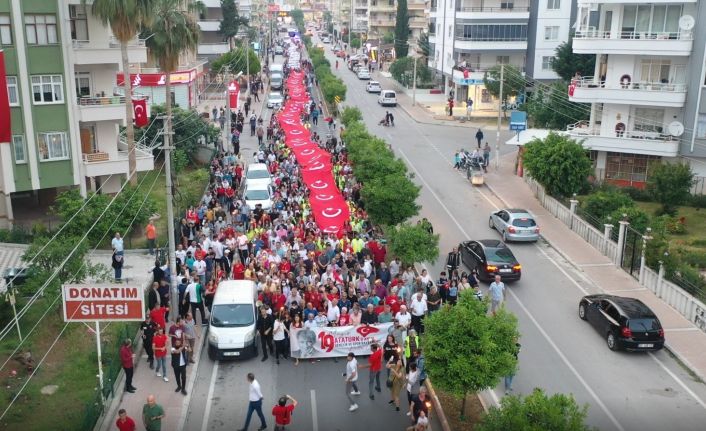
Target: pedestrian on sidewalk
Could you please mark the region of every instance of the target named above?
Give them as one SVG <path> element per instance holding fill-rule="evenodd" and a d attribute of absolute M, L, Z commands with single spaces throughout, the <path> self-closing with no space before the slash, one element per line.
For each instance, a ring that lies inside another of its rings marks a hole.
<path fill-rule="evenodd" d="M 472 99 L 469 97 L 466 102 L 466 104 L 467 116 L 469 121 L 471 120 L 473 103 L 474 103 Z"/>
<path fill-rule="evenodd" d="M 379 393 L 381 392 L 380 379 L 380 375 L 382 367 L 383 351 L 376 342 L 371 345 L 371 354 L 368 358 L 368 364 L 359 366 L 360 369 L 369 368 L 369 397 L 372 401 L 375 399 L 373 389 Z"/>
<path fill-rule="evenodd" d="M 153 220 L 150 220 L 147 225 L 145 231 L 146 238 L 147 240 L 148 252 L 150 255 L 154 255 L 154 251 L 156 244 L 156 228 L 154 224 Z"/>
<path fill-rule="evenodd" d="M 142 417 L 146 431 L 161 431 L 162 421 L 166 416 L 165 412 L 161 405 L 157 404 L 156 399 L 154 395 L 149 395 L 147 398 L 147 403 L 143 406 Z"/>
<path fill-rule="evenodd" d="M 357 361 L 353 352 L 350 352 L 347 356 L 346 372 L 342 373 L 346 383 L 345 390 L 350 404 L 349 411 L 353 412 L 359 408 L 359 407 L 351 395 L 360 395 L 360 392 L 357 386 L 358 374 L 358 366 Z"/>
<path fill-rule="evenodd" d="M 112 256 L 112 263 L 111 265 L 114 270 L 114 283 L 121 283 L 122 279 L 122 274 L 123 262 L 124 258 L 123 254 L 114 249 Z"/>
<path fill-rule="evenodd" d="M 154 369 L 154 360 L 153 339 L 157 329 L 157 325 L 153 322 L 149 314 L 146 317 L 145 321 L 142 322 L 141 327 L 141 337 L 143 341 L 143 346 L 147 355 L 147 360 L 150 369 Z"/>
<path fill-rule="evenodd" d="M 174 392 L 180 392 L 184 395 L 188 395 L 185 388 L 186 384 L 187 349 L 188 347 L 181 338 L 172 339 L 171 356 L 171 363 L 174 373 L 177 386 Z"/>
<path fill-rule="evenodd" d="M 123 408 L 118 411 L 118 418 L 116 421 L 116 426 L 119 431 L 136 431 L 136 426 L 135 422 L 132 418 L 128 416 L 126 410 Z"/>
<path fill-rule="evenodd" d="M 515 368 L 514 370 L 509 374 L 504 377 L 505 394 L 507 395 L 513 391 L 512 384 L 515 374 Z M 515 348 L 513 354 L 517 360 L 521 348 L 521 344 L 515 340 Z"/>
<path fill-rule="evenodd" d="M 505 286 L 501 279 L 501 275 L 496 275 L 494 281 L 490 284 L 489 288 L 489 292 L 491 297 L 491 312 L 494 317 L 498 309 L 501 305 L 504 299 Z"/>
<path fill-rule="evenodd" d="M 188 312 L 183 322 L 183 327 L 184 333 L 188 346 L 188 363 L 194 364 L 195 362 L 193 358 L 196 342 L 198 335 L 195 328 L 196 324 L 193 318 L 193 314 L 190 312 Z"/>
<path fill-rule="evenodd" d="M 156 335 L 153 338 L 153 347 L 156 364 L 155 369 L 157 377 L 163 377 L 164 381 L 168 382 L 166 363 L 167 347 L 167 343 L 168 339 L 162 327 L 158 327 Z"/>
<path fill-rule="evenodd" d="M 290 424 L 291 420 L 291 416 L 294 410 L 298 403 L 294 398 L 289 395 L 284 396 L 280 398 L 277 405 L 273 406 L 272 410 L 272 414 L 275 418 L 275 431 L 285 431 L 285 426 Z M 291 400 L 292 404 L 287 405 L 287 400 Z"/>
<path fill-rule="evenodd" d="M 134 369 L 134 355 L 132 349 L 132 341 L 129 339 L 125 339 L 121 347 L 119 352 L 122 365 L 123 369 L 125 373 L 125 384 L 124 391 L 131 393 L 135 393 L 136 389 L 132 384 L 133 375 Z"/>
<path fill-rule="evenodd" d="M 483 131 L 479 128 L 476 133 L 475 136 L 477 143 L 478 149 L 482 148 L 481 147 L 481 143 L 484 138 L 484 135 Z"/>
<path fill-rule="evenodd" d="M 409 370 L 406 376 L 406 380 L 407 402 L 410 403 L 415 395 L 419 393 L 420 389 L 419 377 L 420 375 L 416 362 L 408 362 Z"/>
<path fill-rule="evenodd" d="M 265 430 L 267 427 L 266 420 L 262 411 L 262 405 L 263 395 L 260 386 L 253 373 L 247 373 L 247 380 L 249 383 L 249 401 L 245 424 L 239 431 L 247 431 L 253 412 L 256 412 L 261 422 L 261 425 L 258 431 Z"/>
<path fill-rule="evenodd" d="M 488 142 L 486 142 L 484 147 L 483 148 L 483 167 L 485 172 L 487 173 L 487 166 L 489 165 L 489 161 L 491 152 L 491 148 Z"/>

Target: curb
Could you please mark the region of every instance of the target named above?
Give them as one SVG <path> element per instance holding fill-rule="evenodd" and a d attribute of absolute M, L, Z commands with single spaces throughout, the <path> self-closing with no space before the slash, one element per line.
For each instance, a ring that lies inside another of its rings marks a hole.
<path fill-rule="evenodd" d="M 187 386 L 190 388 L 187 396 L 185 396 L 182 404 L 181 413 L 178 423 L 178 429 L 183 431 L 186 420 L 196 378 L 198 373 L 198 369 L 201 363 L 200 359 L 205 342 L 207 338 L 207 333 L 210 326 L 202 326 L 201 339 L 197 353 L 195 350 L 194 355 L 196 363 L 193 368 L 192 372 L 188 375 Z"/>
<path fill-rule="evenodd" d="M 435 411 L 436 411 L 442 426 L 443 431 L 451 431 L 451 428 L 449 424 L 440 402 L 437 396 L 430 379 L 428 377 L 424 383 L 428 390 L 432 399 L 434 406 Z"/>

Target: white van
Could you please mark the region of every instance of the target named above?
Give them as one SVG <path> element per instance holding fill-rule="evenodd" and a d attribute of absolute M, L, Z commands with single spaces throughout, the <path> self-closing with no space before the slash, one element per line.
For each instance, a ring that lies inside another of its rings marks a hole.
<path fill-rule="evenodd" d="M 256 307 L 257 293 L 255 283 L 249 280 L 227 280 L 220 283 L 215 293 L 211 311 L 208 338 L 208 355 L 211 360 L 240 357 L 250 355 L 257 356 L 256 330 L 257 311 Z"/>
<path fill-rule="evenodd" d="M 279 63 L 277 64 L 271 64 L 269 67 L 270 75 L 275 74 L 283 75 L 283 64 Z"/>
<path fill-rule="evenodd" d="M 396 95 L 395 91 L 389 90 L 382 90 L 378 99 L 378 103 L 383 106 L 396 106 L 397 104 Z"/>

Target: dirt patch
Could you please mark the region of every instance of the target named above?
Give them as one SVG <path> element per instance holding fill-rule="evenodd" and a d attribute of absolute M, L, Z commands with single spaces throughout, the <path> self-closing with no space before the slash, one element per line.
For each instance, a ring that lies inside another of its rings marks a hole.
<path fill-rule="evenodd" d="M 466 402 L 466 414 L 463 420 L 461 418 L 462 400 L 453 397 L 437 389 L 435 389 L 437 395 L 442 406 L 450 427 L 454 431 L 471 431 L 476 429 L 476 425 L 480 422 L 485 413 L 482 405 L 476 394 L 468 394 Z"/>

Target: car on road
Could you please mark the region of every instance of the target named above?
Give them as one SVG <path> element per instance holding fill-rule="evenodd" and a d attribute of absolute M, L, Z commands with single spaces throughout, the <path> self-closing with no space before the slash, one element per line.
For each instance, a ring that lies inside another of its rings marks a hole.
<path fill-rule="evenodd" d="M 283 55 L 284 51 L 283 47 L 278 45 L 278 46 L 275 47 L 275 54 L 278 55 Z"/>
<path fill-rule="evenodd" d="M 264 163 L 252 163 L 248 165 L 245 176 L 245 187 L 253 187 L 260 188 L 270 186 L 272 183 L 272 178 L 268 169 L 268 166 Z"/>
<path fill-rule="evenodd" d="M 336 52 L 341 50 L 342 49 L 341 45 L 336 44 L 331 46 L 331 51 Z"/>
<path fill-rule="evenodd" d="M 256 205 L 261 205 L 263 210 L 269 211 L 273 204 L 272 199 L 273 191 L 271 186 L 266 186 L 259 185 L 251 187 L 246 187 L 244 191 L 243 196 L 246 202 L 251 209 L 255 209 Z"/>
<path fill-rule="evenodd" d="M 495 239 L 485 239 L 483 240 L 470 240 L 462 242 L 458 248 L 461 255 L 461 261 L 470 270 L 476 269 L 478 272 L 478 277 L 484 281 L 492 281 L 496 275 L 500 275 L 503 281 L 515 281 L 521 279 L 521 266 L 509 247 L 502 241 Z"/>
<path fill-rule="evenodd" d="M 389 90 L 382 90 L 378 99 L 378 103 L 382 106 L 396 106 L 397 104 L 396 95 L 395 91 Z"/>
<path fill-rule="evenodd" d="M 343 50 L 339 50 L 335 52 L 335 56 L 341 58 L 345 58 L 346 56 L 346 52 Z"/>
<path fill-rule="evenodd" d="M 273 90 L 281 90 L 283 86 L 284 80 L 283 75 L 276 73 L 272 72 L 270 79 L 270 88 Z"/>
<path fill-rule="evenodd" d="M 375 81 L 369 81 L 367 85 L 366 86 L 366 91 L 369 93 L 375 93 L 379 94 L 382 90 L 381 84 L 379 82 Z"/>
<path fill-rule="evenodd" d="M 363 64 L 359 63 L 355 62 L 357 63 L 352 64 L 350 70 L 357 75 L 358 71 L 364 67 Z"/>
<path fill-rule="evenodd" d="M 267 107 L 271 109 L 275 108 L 276 107 L 280 107 L 283 105 L 284 101 L 283 95 L 277 92 L 273 92 L 268 95 L 267 103 Z"/>
<path fill-rule="evenodd" d="M 256 305 L 257 299 L 257 288 L 251 280 L 228 280 L 220 283 L 214 296 L 210 317 L 208 332 L 208 355 L 211 360 L 249 356 L 257 356 L 256 329 L 257 309 Z"/>
<path fill-rule="evenodd" d="M 502 235 L 503 241 L 507 242 L 512 241 L 528 241 L 530 242 L 539 240 L 540 234 L 540 229 L 532 215 L 523 209 L 510 208 L 492 212 L 489 217 L 489 227 L 496 230 Z"/>
<path fill-rule="evenodd" d="M 614 351 L 618 350 L 641 351 L 655 351 L 663 348 L 665 340 L 663 328 L 660 321 L 653 311 L 639 299 L 603 294 L 586 295 L 580 300 L 578 312 L 581 319 L 587 321 L 597 330 L 599 334 L 605 337 L 608 348 Z"/>
<path fill-rule="evenodd" d="M 359 68 L 358 73 L 357 71 L 357 76 L 359 80 L 369 80 L 371 77 L 370 73 L 367 69 L 363 68 Z"/>
<path fill-rule="evenodd" d="M 325 44 L 329 44 L 331 43 L 331 39 L 328 37 L 324 37 L 323 36 L 322 41 Z"/>

